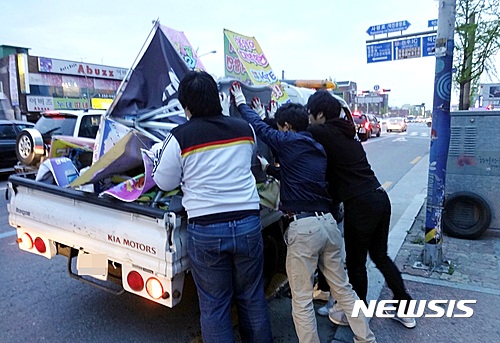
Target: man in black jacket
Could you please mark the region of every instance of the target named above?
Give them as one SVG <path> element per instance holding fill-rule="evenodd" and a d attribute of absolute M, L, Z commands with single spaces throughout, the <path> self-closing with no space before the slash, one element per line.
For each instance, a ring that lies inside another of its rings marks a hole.
<path fill-rule="evenodd" d="M 367 252 L 383 275 L 396 300 L 411 300 L 410 296 L 405 289 L 404 283 L 397 267 L 387 254 L 387 248 L 391 211 L 391 205 L 387 194 L 380 184 L 369 164 L 361 142 L 356 139 L 354 124 L 341 116 L 342 108 L 340 102 L 326 90 L 319 90 L 309 98 L 307 106 L 311 125 L 309 129 L 315 140 L 322 144 L 327 154 L 327 178 L 329 192 L 335 202 L 344 202 L 344 235 L 346 255 L 346 263 L 349 280 L 360 299 L 366 301 L 368 285 L 366 266 Z M 396 316 L 394 318 L 408 328 L 413 328 L 416 324 L 415 319 Z"/>

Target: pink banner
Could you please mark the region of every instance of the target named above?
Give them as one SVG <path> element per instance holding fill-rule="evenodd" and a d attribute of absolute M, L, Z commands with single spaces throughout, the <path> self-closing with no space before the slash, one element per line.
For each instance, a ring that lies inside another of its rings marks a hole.
<path fill-rule="evenodd" d="M 131 202 L 136 200 L 144 193 L 148 191 L 156 185 L 151 175 L 153 166 L 153 154 L 149 150 L 141 149 L 145 172 L 127 180 L 101 193 L 102 194 L 107 194 L 125 202 Z"/>
<path fill-rule="evenodd" d="M 196 51 L 194 51 L 192 47 L 184 33 L 184 32 L 175 30 L 165 26 L 160 26 L 161 30 L 162 30 L 181 57 L 186 63 L 190 69 L 205 70 L 205 67 L 197 56 Z"/>

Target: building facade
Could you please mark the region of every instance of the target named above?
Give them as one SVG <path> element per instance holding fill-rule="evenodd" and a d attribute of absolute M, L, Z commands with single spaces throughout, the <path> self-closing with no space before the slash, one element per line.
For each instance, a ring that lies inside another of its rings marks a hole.
<path fill-rule="evenodd" d="M 13 106 L 16 118 L 20 120 L 23 115 L 30 121 L 36 121 L 42 112 L 47 110 L 80 109 L 108 109 L 122 81 L 129 69 L 95 64 L 29 55 L 28 48 L 0 45 L 0 87 Z"/>

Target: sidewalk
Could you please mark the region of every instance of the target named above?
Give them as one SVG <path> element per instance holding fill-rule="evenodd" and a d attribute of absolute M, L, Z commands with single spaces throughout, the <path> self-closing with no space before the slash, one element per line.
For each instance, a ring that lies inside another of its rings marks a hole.
<path fill-rule="evenodd" d="M 445 262 L 437 271 L 430 271 L 422 262 L 422 254 L 424 247 L 425 219 L 425 197 L 420 210 L 407 227 L 406 236 L 397 250 L 394 259 L 402 273 L 407 289 L 415 300 L 477 300 L 476 304 L 468 305 L 474 309 L 474 315 L 470 318 L 417 318 L 417 328 L 408 329 L 392 319 L 374 317 L 371 321 L 371 327 L 380 343 L 420 342 L 424 343 L 457 342 L 500 342 L 500 320 L 498 315 L 500 306 L 500 230 L 488 229 L 478 240 L 468 240 L 453 238 L 445 235 L 443 239 L 443 258 Z M 352 342 L 353 336 L 350 328 L 340 327 L 336 330 L 333 342 Z M 392 300 L 392 292 L 383 284 L 377 300 Z M 390 237 L 401 233 L 391 231 Z M 433 313 L 427 309 L 424 313 Z"/>

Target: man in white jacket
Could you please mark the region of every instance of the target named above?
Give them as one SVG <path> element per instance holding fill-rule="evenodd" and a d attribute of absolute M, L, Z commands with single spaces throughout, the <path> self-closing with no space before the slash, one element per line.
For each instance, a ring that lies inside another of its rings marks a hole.
<path fill-rule="evenodd" d="M 189 121 L 172 130 L 157 153 L 153 177 L 158 186 L 164 190 L 172 190 L 180 185 L 183 193 L 182 203 L 188 214 L 188 242 L 187 247 L 191 269 L 198 293 L 201 314 L 200 319 L 204 343 L 234 342 L 231 314 L 231 303 L 234 298 L 238 309 L 240 334 L 244 342 L 272 342 L 272 335 L 267 304 L 263 284 L 263 249 L 259 205 L 259 197 L 251 170 L 251 160 L 255 142 L 255 135 L 250 125 L 241 119 L 223 115 L 216 82 L 208 73 L 191 71 L 186 75 L 179 84 L 178 98 Z"/>

